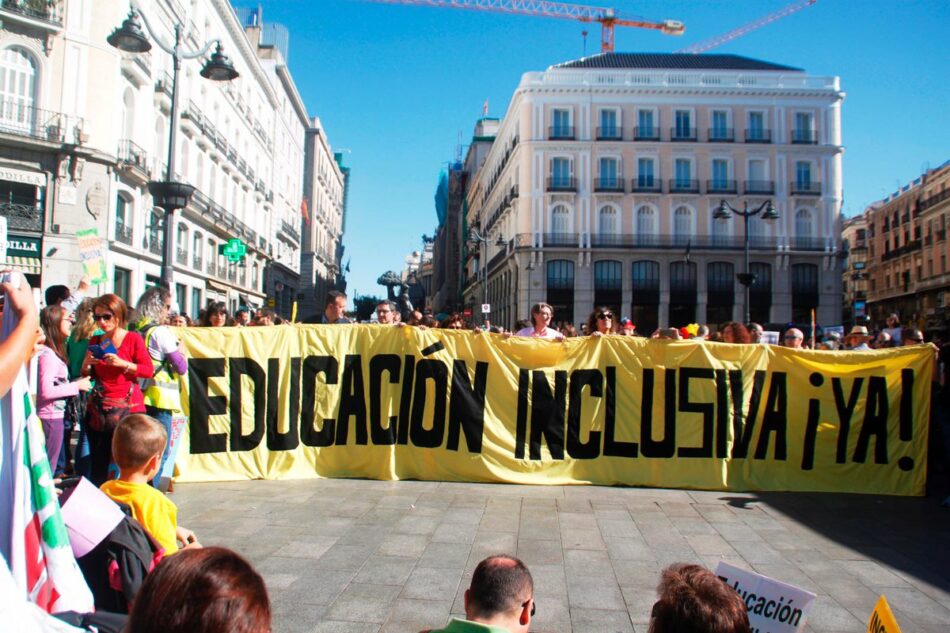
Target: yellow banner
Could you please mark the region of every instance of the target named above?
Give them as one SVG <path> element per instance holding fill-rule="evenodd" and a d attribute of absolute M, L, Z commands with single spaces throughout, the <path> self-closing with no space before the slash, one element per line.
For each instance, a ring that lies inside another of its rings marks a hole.
<path fill-rule="evenodd" d="M 933 352 L 923 347 L 860 353 L 801 351 L 766 345 L 736 345 L 623 337 L 575 338 L 562 343 L 449 330 L 371 325 L 331 326 L 285 326 L 244 328 L 193 328 L 177 330 L 189 356 L 189 372 L 182 385 L 189 422 L 178 461 L 182 481 L 346 477 L 556 484 L 594 483 L 725 490 L 839 491 L 911 495 L 923 495 Z"/>
<path fill-rule="evenodd" d="M 900 633 L 900 629 L 894 616 L 884 595 L 881 595 L 878 600 L 870 617 L 867 630 L 868 633 Z"/>

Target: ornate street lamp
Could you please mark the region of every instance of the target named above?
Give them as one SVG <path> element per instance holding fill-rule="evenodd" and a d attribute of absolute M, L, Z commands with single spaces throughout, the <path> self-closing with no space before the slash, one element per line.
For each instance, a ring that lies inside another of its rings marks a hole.
<path fill-rule="evenodd" d="M 729 204 L 725 200 L 721 200 L 719 207 L 713 212 L 713 218 L 717 220 L 727 220 L 734 213 L 742 217 L 744 221 L 744 272 L 737 274 L 737 279 L 744 287 L 744 324 L 748 324 L 751 320 L 750 313 L 750 286 L 756 281 L 756 275 L 750 272 L 750 240 L 749 227 L 750 219 L 762 213 L 762 219 L 770 221 L 778 219 L 779 216 L 774 207 L 771 198 L 750 211 L 747 200 L 743 204 L 743 209 L 739 210 Z"/>
<path fill-rule="evenodd" d="M 172 291 L 174 246 L 174 211 L 186 207 L 196 188 L 188 184 L 175 181 L 175 152 L 179 122 L 178 89 L 178 79 L 182 60 L 202 58 L 216 44 L 216 49 L 200 72 L 202 77 L 215 81 L 229 81 L 238 77 L 238 73 L 227 57 L 223 54 L 221 41 L 213 38 L 196 51 L 186 51 L 182 45 L 184 26 L 176 22 L 174 29 L 175 42 L 171 45 L 165 43 L 133 0 L 129 16 L 106 40 L 110 45 L 125 52 L 140 53 L 149 51 L 153 46 L 139 25 L 140 18 L 148 32 L 161 49 L 172 56 L 173 64 L 171 104 L 167 169 L 164 180 L 156 180 L 148 182 L 148 189 L 153 198 L 154 205 L 165 210 L 163 230 L 164 239 L 162 257 L 161 284 Z"/>
<path fill-rule="evenodd" d="M 482 277 L 481 281 L 482 291 L 482 304 L 487 304 L 487 274 L 488 270 L 487 251 L 487 244 L 491 241 L 487 235 L 483 235 L 476 229 L 472 229 L 469 236 L 469 241 L 475 246 L 480 246 L 482 253 L 480 257 L 482 264 Z M 495 242 L 495 246 L 502 247 L 506 246 L 506 242 L 500 233 Z M 482 320 L 483 325 L 486 324 L 488 317 L 487 313 L 483 313 Z"/>

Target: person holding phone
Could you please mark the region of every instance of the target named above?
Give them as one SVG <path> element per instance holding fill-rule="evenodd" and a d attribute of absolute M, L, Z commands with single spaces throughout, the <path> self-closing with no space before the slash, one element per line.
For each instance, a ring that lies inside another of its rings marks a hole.
<path fill-rule="evenodd" d="M 94 300 L 93 307 L 93 318 L 103 333 L 92 337 L 83 363 L 82 374 L 94 378 L 96 386 L 87 408 L 87 431 L 90 444 L 91 468 L 91 481 L 98 486 L 112 478 L 109 473 L 112 462 L 112 439 L 118 420 L 124 414 L 145 412 L 143 395 L 138 383 L 138 378 L 150 378 L 153 374 L 153 364 L 140 334 L 126 330 L 128 309 L 125 302 L 115 294 L 105 294 Z"/>

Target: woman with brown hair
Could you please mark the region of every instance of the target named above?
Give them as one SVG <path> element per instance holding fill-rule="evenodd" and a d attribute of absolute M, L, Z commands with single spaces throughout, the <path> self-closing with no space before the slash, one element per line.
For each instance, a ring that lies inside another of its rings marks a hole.
<path fill-rule="evenodd" d="M 153 364 L 140 334 L 126 330 L 128 309 L 124 301 L 115 294 L 104 294 L 93 301 L 93 319 L 104 333 L 92 337 L 83 363 L 82 374 L 93 377 L 97 385 L 88 404 L 85 424 L 90 444 L 91 466 L 91 480 L 97 487 L 110 478 L 108 472 L 112 461 L 111 444 L 115 426 L 124 413 L 145 413 L 143 395 L 138 383 L 138 378 L 150 378 L 153 374 Z"/>
<path fill-rule="evenodd" d="M 461 315 L 454 313 L 442 321 L 439 327 L 443 329 L 466 329 L 466 325 Z"/>
<path fill-rule="evenodd" d="M 165 559 L 149 574 L 135 598 L 129 618 L 127 631 L 137 633 L 268 633 L 271 628 L 270 602 L 263 579 L 246 560 L 231 550 L 219 546 L 196 549 L 185 549 Z"/>
<path fill-rule="evenodd" d="M 752 337 L 744 324 L 737 322 L 728 322 L 721 327 L 719 331 L 722 337 L 722 342 L 740 344 L 748 344 L 753 342 Z"/>
<path fill-rule="evenodd" d="M 602 336 L 606 334 L 618 334 L 618 323 L 613 311 L 609 308 L 602 306 L 593 310 L 588 317 L 586 322 L 587 330 L 591 336 Z"/>
<path fill-rule="evenodd" d="M 40 313 L 40 324 L 45 338 L 44 345 L 38 354 L 36 406 L 46 439 L 46 447 L 52 473 L 58 474 L 57 466 L 64 439 L 64 422 L 67 400 L 92 387 L 89 377 L 83 377 L 70 382 L 65 344 L 73 321 L 72 317 L 60 304 L 44 308 Z"/>
<path fill-rule="evenodd" d="M 710 570 L 697 564 L 676 563 L 663 570 L 657 590 L 658 598 L 652 609 L 648 633 L 747 633 L 751 631 L 746 606 L 737 592 L 730 587 Z"/>
<path fill-rule="evenodd" d="M 223 302 L 219 301 L 210 303 L 200 316 L 200 326 L 207 327 L 224 327 L 230 325 L 231 323 L 228 313 L 227 305 Z"/>

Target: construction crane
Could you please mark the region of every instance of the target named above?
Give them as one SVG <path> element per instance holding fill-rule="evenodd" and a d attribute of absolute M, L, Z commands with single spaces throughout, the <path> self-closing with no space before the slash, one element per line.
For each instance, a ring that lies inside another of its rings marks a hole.
<path fill-rule="evenodd" d="M 794 13 L 814 4 L 818 0 L 804 0 L 787 5 L 779 10 L 764 16 L 728 32 L 675 51 L 677 53 L 698 54 L 719 46 Z"/>
<path fill-rule="evenodd" d="M 667 20 L 655 22 L 619 18 L 615 9 L 541 0 L 366 0 L 380 3 L 413 5 L 498 12 L 574 20 L 587 23 L 598 22 L 601 26 L 601 52 L 605 53 L 614 51 L 614 28 L 618 26 L 651 29 L 669 35 L 682 35 L 685 30 L 683 23 L 675 20 Z"/>

